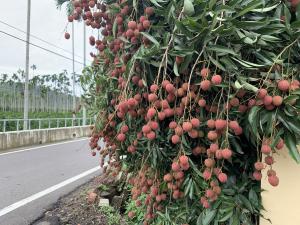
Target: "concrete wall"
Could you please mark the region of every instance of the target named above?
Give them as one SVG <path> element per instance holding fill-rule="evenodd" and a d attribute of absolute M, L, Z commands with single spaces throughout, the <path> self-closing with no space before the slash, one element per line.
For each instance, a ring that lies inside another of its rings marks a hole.
<path fill-rule="evenodd" d="M 76 127 L 60 128 L 46 129 L 26 131 L 16 131 L 12 132 L 0 133 L 0 150 L 4 150 L 8 149 L 32 145 L 39 144 L 49 143 L 58 141 L 67 140 L 80 137 L 86 137 L 90 135 L 91 131 L 88 125 L 81 127 Z"/>
<path fill-rule="evenodd" d="M 279 155 L 275 154 L 275 163 L 273 167 L 277 173 L 280 181 L 278 187 L 273 187 L 268 183 L 267 179 L 266 170 L 264 176 L 263 174 L 262 189 L 267 190 L 262 193 L 263 202 L 266 212 L 263 213 L 265 217 L 271 219 L 273 225 L 300 225 L 300 192 L 298 188 L 300 185 L 300 165 L 298 164 L 292 159 L 287 150 L 279 151 Z M 267 220 L 261 219 L 260 225 L 271 225 Z"/>

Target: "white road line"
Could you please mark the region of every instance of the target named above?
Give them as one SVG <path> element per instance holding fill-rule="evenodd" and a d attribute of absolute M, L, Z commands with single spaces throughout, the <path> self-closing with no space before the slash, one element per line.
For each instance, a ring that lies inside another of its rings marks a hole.
<path fill-rule="evenodd" d="M 6 214 L 15 210 L 29 203 L 42 197 L 59 189 L 65 186 L 82 178 L 95 172 L 101 168 L 98 166 L 94 168 L 93 168 L 78 175 L 64 181 L 49 188 L 35 194 L 31 196 L 17 202 L 0 210 L 0 217 L 6 215 Z"/>
<path fill-rule="evenodd" d="M 69 141 L 61 142 L 53 144 L 46 145 L 34 147 L 32 148 L 30 148 L 19 150 L 14 151 L 5 153 L 0 153 L 0 156 L 12 154 L 17 153 L 28 151 L 34 150 L 42 148 L 50 147 L 51 146 L 55 146 L 68 143 L 77 142 L 87 140 L 90 138 L 80 138 L 82 139 L 78 139 Z"/>

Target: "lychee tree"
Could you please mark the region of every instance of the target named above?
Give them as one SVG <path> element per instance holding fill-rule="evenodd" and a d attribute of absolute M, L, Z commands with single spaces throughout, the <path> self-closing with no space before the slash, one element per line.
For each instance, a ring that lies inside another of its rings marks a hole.
<path fill-rule="evenodd" d="M 267 178 L 271 186 L 279 185 L 279 175 L 273 170 L 274 154 L 279 154 L 285 146 L 295 161 L 300 162 L 300 156 L 296 146 L 300 139 L 300 88 L 299 76 L 300 42 L 300 1 L 251 0 L 178 0 L 119 1 L 73 0 L 74 13 L 68 18 L 69 22 L 82 18 L 98 34 L 89 38 L 90 43 L 97 50 L 90 55 L 94 58 L 94 64 L 85 69 L 81 82 L 86 92 L 85 99 L 98 115 L 90 142 L 94 156 L 97 149 L 102 156 L 110 155 L 110 165 L 117 170 L 126 172 L 131 190 L 131 201 L 128 206 L 128 214 L 133 224 L 145 224 L 250 225 L 257 224 L 262 208 L 260 199 L 262 170 L 267 170 Z M 101 137 L 106 144 L 102 150 L 98 144 Z"/>

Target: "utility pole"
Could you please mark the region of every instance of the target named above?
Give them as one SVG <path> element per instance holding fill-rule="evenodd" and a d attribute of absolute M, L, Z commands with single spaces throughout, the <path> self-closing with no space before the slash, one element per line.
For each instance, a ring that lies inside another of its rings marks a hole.
<path fill-rule="evenodd" d="M 74 21 L 72 24 L 72 66 L 73 74 L 72 78 L 73 82 L 73 115 L 75 115 L 76 109 L 76 104 L 75 87 L 75 83 L 76 85 L 75 78 L 75 51 L 74 53 L 75 49 L 75 45 L 74 36 L 75 38 L 74 31 Z"/>
<path fill-rule="evenodd" d="M 31 0 L 28 0 L 27 3 L 27 26 L 26 45 L 26 60 L 25 77 L 25 81 L 24 100 L 24 122 L 23 129 L 26 130 L 28 129 L 28 120 L 29 102 L 29 92 L 28 88 L 29 76 L 29 52 L 30 34 L 30 27 L 31 9 Z"/>
<path fill-rule="evenodd" d="M 84 63 L 83 61 L 84 67 L 85 69 L 86 65 L 86 27 L 84 21 L 83 23 L 83 31 L 84 35 L 82 36 L 84 36 L 83 40 L 84 38 L 83 42 L 84 46 L 83 47 L 83 55 Z M 81 125 L 85 126 L 86 124 L 86 110 L 85 103 L 83 103 L 83 124 Z"/>

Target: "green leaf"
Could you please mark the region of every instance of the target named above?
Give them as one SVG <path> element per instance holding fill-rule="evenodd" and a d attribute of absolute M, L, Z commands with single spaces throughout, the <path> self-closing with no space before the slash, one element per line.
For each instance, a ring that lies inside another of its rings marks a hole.
<path fill-rule="evenodd" d="M 183 11 L 186 15 L 190 16 L 194 14 L 195 12 L 192 0 L 184 0 L 184 7 Z"/>
<path fill-rule="evenodd" d="M 159 42 L 152 36 L 150 34 L 143 32 L 139 32 L 158 47 L 160 46 Z"/>
<path fill-rule="evenodd" d="M 251 188 L 249 192 L 249 199 L 251 203 L 255 206 L 258 206 L 259 204 L 258 196 L 257 195 L 255 191 Z"/>
<path fill-rule="evenodd" d="M 174 63 L 174 65 L 173 69 L 176 76 L 180 76 L 178 72 L 178 65 L 175 61 Z"/>
<path fill-rule="evenodd" d="M 243 10 L 238 13 L 236 17 L 239 17 L 253 10 L 257 7 L 261 5 L 262 3 L 262 1 L 260 0 L 256 0 L 254 1 L 250 1 L 250 3 L 246 6 L 243 8 Z"/>
<path fill-rule="evenodd" d="M 280 3 L 278 3 L 272 6 L 268 7 L 267 7 L 256 9 L 250 10 L 253 12 L 260 12 L 258 13 L 268 12 L 276 8 Z"/>
<path fill-rule="evenodd" d="M 218 45 L 211 45 L 207 47 L 208 50 L 221 53 L 225 53 L 235 55 L 237 55 L 233 50 L 224 46 Z"/>
<path fill-rule="evenodd" d="M 299 164 L 300 164 L 300 155 L 296 145 L 297 143 L 295 135 L 288 131 L 286 131 L 284 137 L 285 143 L 288 149 L 289 149 L 289 153 L 295 161 Z"/>
<path fill-rule="evenodd" d="M 211 211 L 206 211 L 202 220 L 202 224 L 205 225 L 209 225 L 214 218 L 216 214 L 217 210 L 209 210 Z"/>
<path fill-rule="evenodd" d="M 257 129 L 258 112 L 259 112 L 261 108 L 259 106 L 256 106 L 252 107 L 249 113 L 248 120 L 249 123 L 255 136 L 259 135 Z"/>

